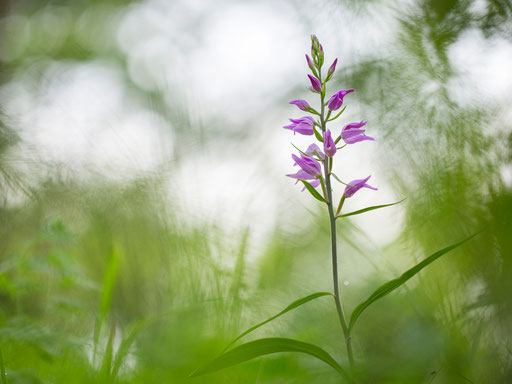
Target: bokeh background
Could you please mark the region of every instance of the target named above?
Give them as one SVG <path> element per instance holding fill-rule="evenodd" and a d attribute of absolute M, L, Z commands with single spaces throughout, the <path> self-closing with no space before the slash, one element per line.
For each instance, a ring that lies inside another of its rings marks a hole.
<path fill-rule="evenodd" d="M 219 354 L 234 335 L 276 313 L 297 298 L 331 288 L 327 214 L 323 207 L 284 176 L 292 170 L 290 141 L 301 147 L 310 141 L 282 129 L 288 118 L 302 116 L 288 101 L 300 97 L 310 100 L 304 55 L 310 48 L 309 34 L 316 33 L 325 48 L 327 65 L 336 57 L 340 58 L 328 95 L 342 87 L 358 90 L 347 97 L 343 122 L 369 120 L 367 133 L 377 140 L 344 148 L 334 169 L 345 181 L 370 175 L 378 191 L 362 190 L 346 204 L 348 211 L 407 198 L 404 203 L 339 222 L 341 291 L 349 312 L 379 286 L 432 253 L 486 227 L 476 239 L 445 256 L 363 314 L 354 332 L 354 350 L 363 383 L 511 383 L 512 375 L 512 6 L 509 0 L 214 0 L 75 0 L 5 0 L 0 5 L 0 345 L 8 383 L 337 383 L 340 377 L 330 367 L 310 357 L 293 354 L 270 355 L 212 375 L 190 379 L 187 375 Z M 283 316 L 246 338 L 281 336 L 318 344 L 346 366 L 346 356 L 333 303 L 324 297 Z"/>

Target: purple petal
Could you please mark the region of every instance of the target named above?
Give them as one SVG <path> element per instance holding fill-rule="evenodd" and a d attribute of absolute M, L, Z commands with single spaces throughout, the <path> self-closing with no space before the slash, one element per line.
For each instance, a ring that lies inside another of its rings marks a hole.
<path fill-rule="evenodd" d="M 308 109 L 310 107 L 307 101 L 303 99 L 298 99 L 296 100 L 290 101 L 289 104 L 293 104 L 297 106 L 300 109 L 304 111 L 307 111 L 307 107 Z"/>
<path fill-rule="evenodd" d="M 307 149 L 305 153 L 310 156 L 316 155 L 323 160 L 325 157 L 324 153 L 321 150 L 318 146 L 319 145 L 312 143 Z"/>
<path fill-rule="evenodd" d="M 311 89 L 317 92 L 321 92 L 322 90 L 322 86 L 319 80 L 311 75 L 308 74 L 307 76 L 308 76 L 311 83 Z"/>

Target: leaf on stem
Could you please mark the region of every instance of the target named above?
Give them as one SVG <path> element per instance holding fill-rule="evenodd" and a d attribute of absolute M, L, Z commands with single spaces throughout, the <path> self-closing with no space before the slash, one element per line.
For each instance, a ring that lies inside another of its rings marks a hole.
<path fill-rule="evenodd" d="M 320 201 L 324 203 L 328 203 L 327 202 L 320 194 L 311 184 L 306 181 L 302 180 L 300 180 L 304 185 L 305 187 L 310 193 L 313 197 Z"/>
<path fill-rule="evenodd" d="M 332 172 L 329 174 L 331 175 L 339 182 L 347 186 L 349 186 L 355 188 L 355 186 L 350 185 L 344 182 L 340 179 L 337 176 L 337 175 Z"/>
<path fill-rule="evenodd" d="M 328 122 L 332 121 L 336 119 L 343 113 L 347 106 L 345 105 L 341 110 L 336 116 L 332 118 L 327 120 L 326 122 Z M 327 102 L 326 105 L 328 104 Z"/>
<path fill-rule="evenodd" d="M 204 367 L 197 370 L 189 376 L 195 377 L 214 372 L 245 362 L 258 357 L 270 354 L 282 352 L 293 352 L 304 353 L 314 357 L 324 362 L 333 368 L 348 381 L 350 381 L 350 377 L 346 371 L 323 349 L 315 345 L 291 339 L 283 338 L 262 338 L 246 343 L 224 353 Z"/>
<path fill-rule="evenodd" d="M 226 350 L 237 341 L 246 335 L 258 328 L 264 325 L 286 313 L 308 302 L 317 298 L 330 295 L 333 296 L 333 294 L 328 292 L 319 292 L 312 294 L 297 300 L 293 302 L 289 305 L 283 310 L 277 314 L 258 324 L 250 328 L 242 333 L 229 343 L 225 350 Z"/>
<path fill-rule="evenodd" d="M 402 200 L 397 202 L 388 204 L 373 206 L 369 207 L 359 210 L 340 215 L 339 214 L 336 218 L 346 217 L 361 214 L 370 211 L 378 209 L 395 205 L 400 203 L 404 201 L 406 199 L 402 199 Z"/>
<path fill-rule="evenodd" d="M 443 255 L 456 248 L 474 237 L 482 231 L 480 231 L 459 242 L 438 251 L 428 257 L 410 269 L 405 272 L 399 277 L 388 282 L 380 286 L 377 290 L 372 293 L 369 298 L 357 306 L 351 314 L 349 325 L 349 332 L 354 327 L 355 323 L 364 310 L 374 302 L 390 293 L 398 288 L 424 268 L 436 260 Z"/>
<path fill-rule="evenodd" d="M 325 141 L 324 140 L 322 135 L 320 134 L 315 127 L 314 125 L 313 127 L 314 133 L 316 138 L 321 142 Z"/>

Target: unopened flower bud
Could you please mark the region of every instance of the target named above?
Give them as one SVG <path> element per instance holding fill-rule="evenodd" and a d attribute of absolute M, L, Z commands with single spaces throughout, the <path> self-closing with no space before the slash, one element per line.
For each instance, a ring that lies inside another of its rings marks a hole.
<path fill-rule="evenodd" d="M 315 92 L 321 92 L 322 90 L 322 86 L 319 80 L 315 77 L 308 74 L 311 84 L 311 90 Z"/>
<path fill-rule="evenodd" d="M 313 61 L 310 56 L 306 54 L 305 56 L 306 56 L 307 63 L 310 69 L 314 72 L 315 72 L 315 65 Z"/>
<path fill-rule="evenodd" d="M 324 61 L 324 53 L 323 48 L 321 44 L 319 44 L 318 53 L 318 57 L 319 67 L 322 66 L 322 65 Z"/>
<path fill-rule="evenodd" d="M 337 62 L 337 58 L 336 58 L 329 68 L 327 74 L 326 80 L 330 80 L 332 78 L 333 74 L 335 71 L 336 66 Z"/>

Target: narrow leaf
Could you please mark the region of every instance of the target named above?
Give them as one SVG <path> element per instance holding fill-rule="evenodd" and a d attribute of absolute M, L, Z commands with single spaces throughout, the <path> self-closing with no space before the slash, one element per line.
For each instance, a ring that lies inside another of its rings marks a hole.
<path fill-rule="evenodd" d="M 355 186 L 350 185 L 342 181 L 337 175 L 332 172 L 329 174 L 331 175 L 339 182 L 347 186 L 349 186 L 355 188 Z"/>
<path fill-rule="evenodd" d="M 133 323 L 128 327 L 127 334 L 123 339 L 119 346 L 115 356 L 112 366 L 111 380 L 115 381 L 124 360 L 128 354 L 133 343 L 140 330 L 144 328 L 148 324 L 153 320 L 147 319 L 142 319 Z"/>
<path fill-rule="evenodd" d="M 293 143 L 289 143 L 303 155 L 310 158 L 315 158 L 314 156 L 306 154 L 306 153 L 301 150 L 296 146 Z"/>
<path fill-rule="evenodd" d="M 326 292 L 319 292 L 312 294 L 302 298 L 295 301 L 289 305 L 283 310 L 277 314 L 258 324 L 248 329 L 242 333 L 229 343 L 225 350 L 226 350 L 237 341 L 251 332 L 275 319 L 288 312 L 310 301 L 323 296 L 329 296 L 327 295 L 333 296 L 332 293 Z"/>
<path fill-rule="evenodd" d="M 326 122 L 332 121 L 337 119 L 345 110 L 346 108 L 346 104 L 342 109 L 336 116 L 332 118 L 327 120 Z M 328 102 L 325 104 L 328 105 Z"/>
<path fill-rule="evenodd" d="M 318 141 L 323 142 L 324 140 L 322 135 L 318 131 L 315 127 L 316 126 L 313 126 L 314 134 Z"/>
<path fill-rule="evenodd" d="M 1 384 L 7 384 L 7 381 L 5 368 L 2 351 L 0 347 L 0 380 Z"/>
<path fill-rule="evenodd" d="M 359 210 L 340 215 L 337 216 L 337 218 L 346 217 L 361 214 L 370 211 L 378 209 L 395 205 L 400 203 L 404 201 L 405 199 L 402 200 L 394 203 L 374 206 L 369 207 Z"/>
<path fill-rule="evenodd" d="M 310 192 L 313 197 L 322 202 L 327 203 L 327 202 L 320 194 L 311 184 L 306 181 L 302 180 L 300 180 L 304 185 L 306 189 Z"/>
<path fill-rule="evenodd" d="M 315 345 L 291 339 L 283 338 L 263 338 L 246 343 L 224 353 L 204 367 L 197 370 L 189 376 L 195 377 L 214 372 L 245 362 L 258 357 L 270 354 L 282 352 L 295 352 L 304 353 L 317 358 L 333 368 L 348 381 L 350 381 L 350 377 L 346 371 L 323 349 Z"/>
<path fill-rule="evenodd" d="M 443 255 L 463 244 L 481 232 L 480 231 L 461 241 L 438 251 L 428 257 L 416 265 L 405 272 L 399 277 L 388 282 L 380 286 L 377 290 L 372 293 L 368 299 L 357 306 L 351 314 L 349 325 L 349 331 L 352 329 L 356 321 L 365 309 L 374 302 L 390 293 L 399 287 L 427 266 Z"/>

